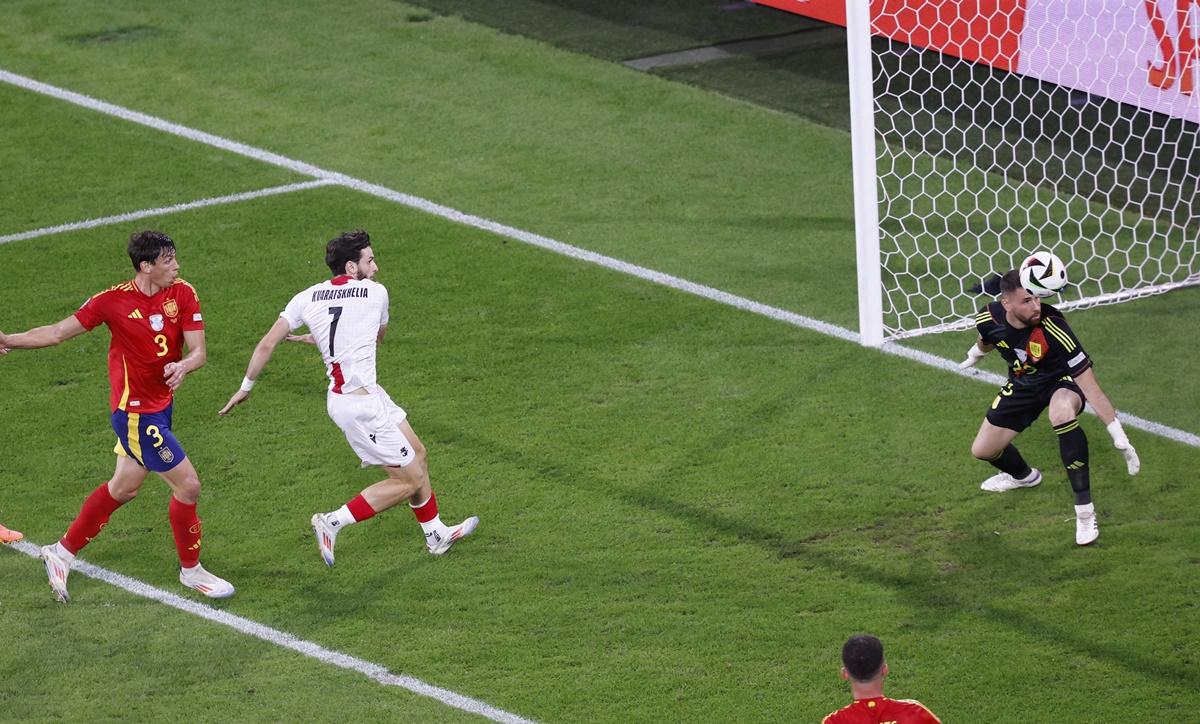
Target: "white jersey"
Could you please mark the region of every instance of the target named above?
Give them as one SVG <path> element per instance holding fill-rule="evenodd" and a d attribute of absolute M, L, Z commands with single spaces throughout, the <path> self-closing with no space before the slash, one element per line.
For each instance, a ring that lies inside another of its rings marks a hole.
<path fill-rule="evenodd" d="M 371 280 L 357 280 L 347 276 L 339 276 L 312 286 L 293 297 L 281 314 L 293 331 L 306 325 L 312 334 L 324 360 L 330 380 L 329 391 L 340 394 L 349 393 L 361 388 L 376 390 L 376 357 L 377 337 L 380 327 L 388 323 L 388 292 L 384 286 Z"/>

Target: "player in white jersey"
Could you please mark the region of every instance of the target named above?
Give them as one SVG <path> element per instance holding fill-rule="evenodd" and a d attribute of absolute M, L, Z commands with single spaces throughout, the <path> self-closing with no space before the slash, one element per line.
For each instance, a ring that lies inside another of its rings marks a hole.
<path fill-rule="evenodd" d="M 329 241 L 325 258 L 334 278 L 309 287 L 292 298 L 278 319 L 255 348 L 241 386 L 219 413 L 222 417 L 247 398 L 278 344 L 285 339 L 315 343 L 322 354 L 330 381 L 327 396 L 327 410 L 365 466 L 380 465 L 389 477 L 362 490 L 360 494 L 335 511 L 316 514 L 310 519 L 321 555 L 326 565 L 333 566 L 335 540 L 342 527 L 362 521 L 402 501 L 408 501 L 424 532 L 428 551 L 438 556 L 448 551 L 456 541 L 472 533 L 480 520 L 474 516 L 453 527 L 441 523 L 426 464 L 426 450 L 407 420 L 407 415 L 376 382 L 376 350 L 385 333 L 388 321 L 388 293 L 384 286 L 372 280 L 378 270 L 368 233 L 357 229 Z M 290 333 L 306 325 L 311 334 L 298 336 Z"/>

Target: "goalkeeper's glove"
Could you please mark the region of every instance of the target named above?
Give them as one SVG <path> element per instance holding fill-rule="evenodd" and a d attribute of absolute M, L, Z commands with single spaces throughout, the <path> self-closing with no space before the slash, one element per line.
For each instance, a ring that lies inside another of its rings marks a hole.
<path fill-rule="evenodd" d="M 987 353 L 987 352 L 980 350 L 977 344 L 972 344 L 967 353 L 967 359 L 959 364 L 959 369 L 967 369 L 975 366 Z"/>
<path fill-rule="evenodd" d="M 1140 469 L 1140 459 L 1135 449 L 1129 441 L 1125 432 L 1119 419 L 1115 419 L 1105 427 L 1113 440 L 1114 447 L 1122 453 L 1126 461 L 1128 474 L 1132 476 L 1137 474 Z"/>

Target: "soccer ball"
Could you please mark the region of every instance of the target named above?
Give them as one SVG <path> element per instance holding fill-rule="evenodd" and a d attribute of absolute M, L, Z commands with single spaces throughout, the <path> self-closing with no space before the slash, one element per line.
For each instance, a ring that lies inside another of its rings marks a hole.
<path fill-rule="evenodd" d="M 1020 280 L 1023 287 L 1031 293 L 1039 297 L 1048 297 L 1063 289 L 1068 282 L 1064 263 L 1057 256 L 1047 251 L 1038 251 L 1026 259 L 1021 265 L 1019 269 Z"/>

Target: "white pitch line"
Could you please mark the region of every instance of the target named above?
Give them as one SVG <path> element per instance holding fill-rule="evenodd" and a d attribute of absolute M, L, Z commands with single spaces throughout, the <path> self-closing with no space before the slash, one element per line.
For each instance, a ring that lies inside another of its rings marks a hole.
<path fill-rule="evenodd" d="M 221 137 L 164 120 L 0 69 L 0 81 L 135 123 L 320 179 L 330 180 L 358 191 L 396 202 L 454 222 L 480 229 L 582 261 L 597 265 L 785 323 L 858 344 L 861 340 L 858 333 L 826 322 L 758 302 L 710 287 L 594 252 L 484 218 L 465 213 L 443 205 Z M 959 370 L 956 362 L 894 343 L 888 343 L 879 348 L 882 352 L 914 361 L 961 376 L 995 385 L 1003 384 L 1003 379 L 995 375 L 972 370 Z M 1128 426 L 1193 447 L 1200 448 L 1200 436 L 1122 412 L 1121 418 Z"/>
<path fill-rule="evenodd" d="M 222 196 L 209 198 L 162 207 L 147 209 L 99 218 L 64 224 L 0 236 L 0 244 L 66 232 L 92 228 L 155 216 L 166 215 L 188 210 L 233 203 L 331 185 L 336 182 L 326 179 L 309 181 Z"/>
<path fill-rule="evenodd" d="M 72 571 L 117 587 L 135 595 L 146 598 L 225 626 L 268 643 L 291 650 L 324 663 L 362 674 L 381 684 L 405 689 L 411 692 L 434 699 L 448 706 L 506 724 L 533 724 L 532 721 L 461 694 L 428 684 L 409 676 L 393 674 L 384 667 L 319 645 L 273 628 L 154 587 L 140 581 L 76 559 Z M 10 546 L 33 558 L 40 558 L 39 546 L 25 540 Z"/>

